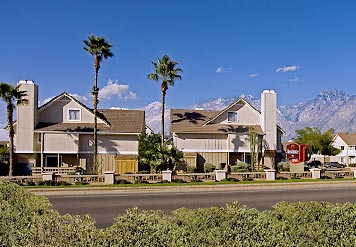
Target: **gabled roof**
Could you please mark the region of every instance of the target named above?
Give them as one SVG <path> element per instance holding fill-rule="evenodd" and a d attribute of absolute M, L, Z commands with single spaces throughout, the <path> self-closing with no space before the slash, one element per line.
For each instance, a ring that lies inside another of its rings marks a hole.
<path fill-rule="evenodd" d="M 231 103 L 231 104 L 224 109 L 220 111 L 213 117 L 204 124 L 207 125 L 216 119 L 223 114 L 228 111 L 234 106 L 241 102 L 245 104 L 251 108 L 251 109 L 255 111 L 259 114 L 261 114 L 260 111 L 259 111 L 254 107 L 248 101 L 243 98 L 240 97 L 240 98 Z"/>
<path fill-rule="evenodd" d="M 341 139 L 349 146 L 356 146 L 356 134 L 344 133 L 336 133 L 338 134 L 334 137 L 339 136 L 340 136 Z"/>
<path fill-rule="evenodd" d="M 145 115 L 144 111 L 140 110 L 129 110 L 107 109 L 98 110 L 98 117 L 99 117 L 109 124 L 98 123 L 98 132 L 113 133 L 143 133 L 145 126 Z M 35 131 L 39 132 L 46 131 L 54 131 L 79 132 L 93 132 L 93 123 L 49 123 L 41 122 L 36 126 Z"/>
<path fill-rule="evenodd" d="M 45 110 L 47 107 L 55 103 L 55 102 L 64 98 L 69 98 L 67 99 L 75 102 L 88 111 L 94 116 L 94 114 L 93 110 L 89 108 L 74 97 L 69 94 L 65 92 L 64 92 L 53 98 L 49 101 L 40 107 L 39 108 L 38 110 L 41 111 Z M 101 117 L 99 113 L 97 116 L 97 117 L 101 119 L 103 121 L 108 125 L 110 125 L 107 121 L 106 119 L 102 118 L 102 115 Z"/>
<path fill-rule="evenodd" d="M 172 109 L 170 117 L 171 117 L 171 132 L 180 133 L 227 133 L 245 133 L 248 131 L 248 127 L 253 127 L 258 134 L 263 134 L 262 128 L 258 125 L 244 126 L 240 125 L 222 124 L 205 124 L 212 119 L 220 113 L 220 111 L 195 110 L 179 109 Z"/>

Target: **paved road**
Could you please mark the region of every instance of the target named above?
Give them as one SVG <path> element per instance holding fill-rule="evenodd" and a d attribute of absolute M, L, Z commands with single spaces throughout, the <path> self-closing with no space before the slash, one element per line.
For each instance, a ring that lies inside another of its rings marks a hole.
<path fill-rule="evenodd" d="M 224 186 L 202 187 L 182 187 L 134 189 L 97 190 L 51 191 L 38 191 L 34 194 L 46 195 L 52 203 L 53 207 L 61 213 L 80 214 L 90 214 L 96 221 L 97 227 L 103 228 L 111 225 L 115 217 L 123 213 L 129 208 L 136 206 L 142 209 L 149 209 L 162 210 L 168 213 L 180 207 L 195 208 L 217 206 L 224 206 L 229 202 L 236 200 L 243 204 L 262 210 L 266 210 L 271 209 L 274 204 L 281 201 L 295 202 L 302 201 L 318 201 L 341 202 L 339 203 L 349 202 L 356 203 L 356 182 L 350 182 L 348 183 L 317 184 L 260 186 Z"/>

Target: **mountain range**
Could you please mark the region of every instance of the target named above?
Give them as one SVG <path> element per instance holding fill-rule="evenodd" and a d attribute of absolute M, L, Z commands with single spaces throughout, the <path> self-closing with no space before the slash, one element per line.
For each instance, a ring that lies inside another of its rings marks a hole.
<path fill-rule="evenodd" d="M 345 92 L 334 90 L 328 90 L 322 92 L 313 99 L 309 101 L 291 105 L 282 105 L 277 107 L 277 122 L 285 132 L 283 139 L 285 141 L 290 139 L 296 137 L 295 131 L 307 127 L 316 127 L 323 131 L 332 128 L 337 132 L 356 132 L 356 95 L 351 95 Z M 241 97 L 245 99 L 257 109 L 260 109 L 261 100 L 249 95 L 243 95 L 235 97 L 222 97 L 213 99 L 209 99 L 193 104 L 186 108 L 191 109 L 214 110 L 222 110 L 238 98 Z M 161 102 L 154 102 L 140 109 L 145 111 L 146 119 L 146 123 L 155 133 L 161 133 Z M 170 114 L 170 108 L 166 104 L 165 111 L 165 133 L 169 134 Z M 0 128 L 0 140 L 4 140 L 8 139 L 8 134 L 6 130 Z"/>
<path fill-rule="evenodd" d="M 277 122 L 285 132 L 283 139 L 285 141 L 290 139 L 296 137 L 295 131 L 307 127 L 316 127 L 323 131 L 332 128 L 337 132 L 356 132 L 356 95 L 351 95 L 345 92 L 334 90 L 328 90 L 322 92 L 313 99 L 309 101 L 291 105 L 282 105 L 277 108 Z M 211 99 L 205 100 L 187 107 L 189 109 L 214 110 L 220 110 L 225 108 L 235 100 L 240 97 L 245 99 L 257 109 L 260 109 L 261 101 L 250 95 L 243 95 L 235 97 L 228 97 Z M 154 132 L 161 132 L 161 103 L 155 102 L 142 108 L 146 113 L 146 123 Z M 169 115 L 170 109 L 166 105 L 165 116 L 165 132 L 169 134 Z"/>

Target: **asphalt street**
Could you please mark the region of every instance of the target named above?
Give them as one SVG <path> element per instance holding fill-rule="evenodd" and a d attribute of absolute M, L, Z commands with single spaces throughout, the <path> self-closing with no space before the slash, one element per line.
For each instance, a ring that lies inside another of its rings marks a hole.
<path fill-rule="evenodd" d="M 78 214 L 81 215 L 89 214 L 95 219 L 97 227 L 104 228 L 112 225 L 115 217 L 124 213 L 128 208 L 137 207 L 144 209 L 162 210 L 167 213 L 171 213 L 174 210 L 183 207 L 192 209 L 216 206 L 225 206 L 228 202 L 236 201 L 259 210 L 271 210 L 273 205 L 281 201 L 295 202 L 302 201 L 327 201 L 335 203 L 340 203 L 349 202 L 356 203 L 356 182 L 350 182 L 348 183 L 332 183 L 328 184 L 322 183 L 308 184 L 274 185 L 240 186 L 228 185 L 224 186 L 178 187 L 134 188 L 126 188 L 106 189 L 52 190 L 34 191 L 35 194 L 47 196 L 55 209 L 62 214 L 68 213 L 74 215 Z"/>

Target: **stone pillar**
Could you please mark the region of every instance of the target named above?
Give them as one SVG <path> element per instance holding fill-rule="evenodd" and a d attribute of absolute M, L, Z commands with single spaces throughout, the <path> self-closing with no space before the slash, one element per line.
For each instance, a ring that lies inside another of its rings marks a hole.
<path fill-rule="evenodd" d="M 276 178 L 276 170 L 272 169 L 266 169 L 265 172 L 266 176 L 266 180 L 275 180 Z"/>
<path fill-rule="evenodd" d="M 290 162 L 290 172 L 293 173 L 300 173 L 304 172 L 304 162 L 294 163 Z"/>
<path fill-rule="evenodd" d="M 320 179 L 321 175 L 320 176 L 321 172 L 321 169 L 317 168 L 314 168 L 310 169 L 310 170 L 312 177 L 312 179 Z"/>
<path fill-rule="evenodd" d="M 42 180 L 45 181 L 54 181 L 54 176 L 55 174 L 51 172 L 47 172 L 49 173 L 42 173 Z"/>
<path fill-rule="evenodd" d="M 104 183 L 107 184 L 114 184 L 115 180 L 115 171 L 105 171 L 104 174 Z"/>
<path fill-rule="evenodd" d="M 224 179 L 226 179 L 226 174 L 225 170 L 215 170 L 215 177 L 216 175 L 215 179 L 216 181 L 220 181 Z"/>
<path fill-rule="evenodd" d="M 350 170 L 353 171 L 353 177 L 356 178 L 356 167 L 350 167 Z"/>
<path fill-rule="evenodd" d="M 164 170 L 166 171 L 162 171 L 162 178 L 163 182 L 165 180 L 171 182 L 172 180 L 172 171 L 168 170 Z"/>

